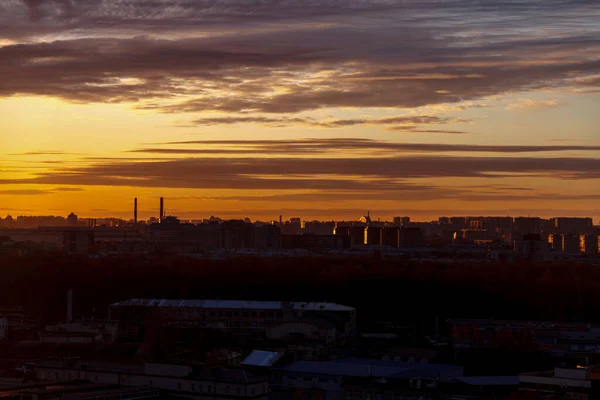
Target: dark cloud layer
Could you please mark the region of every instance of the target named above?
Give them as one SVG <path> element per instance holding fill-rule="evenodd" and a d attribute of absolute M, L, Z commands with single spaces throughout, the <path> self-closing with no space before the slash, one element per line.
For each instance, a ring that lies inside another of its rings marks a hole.
<path fill-rule="evenodd" d="M 358 138 L 338 138 L 316 139 L 310 138 L 306 139 L 286 140 L 203 140 L 166 142 L 158 145 L 177 146 L 197 146 L 201 148 L 180 148 L 168 147 L 144 148 L 132 150 L 132 152 L 159 154 L 273 154 L 281 155 L 290 154 L 309 154 L 334 152 L 346 150 L 379 151 L 394 153 L 424 152 L 433 153 L 452 152 L 517 153 L 558 152 L 571 151 L 600 151 L 600 146 L 566 145 L 549 146 L 545 145 L 489 145 L 410 143 L 399 143 L 377 140 Z"/>
<path fill-rule="evenodd" d="M 27 0 L 22 3 L 1 0 L 0 36 L 29 41 L 0 48 L 0 97 L 21 94 L 52 96 L 76 102 L 112 102 L 135 101 L 143 108 L 175 113 L 211 111 L 245 113 L 244 118 L 259 118 L 253 112 L 285 114 L 330 107 L 415 107 L 431 104 L 460 102 L 502 93 L 568 85 L 572 86 L 597 87 L 597 79 L 577 80 L 573 78 L 593 77 L 600 69 L 600 29 L 593 21 L 597 4 L 589 0 L 500 1 L 464 0 L 415 0 L 407 1 L 325 0 L 302 2 L 287 0 L 251 2 L 239 0 L 212 1 L 166 0 L 115 1 L 69 0 L 57 1 Z M 326 127 L 365 124 L 373 121 L 343 120 L 326 123 Z M 267 120 L 266 124 L 277 124 L 277 120 Z M 44 44 L 38 41 L 46 34 Z"/>
<path fill-rule="evenodd" d="M 81 167 L 65 168 L 52 172 L 39 174 L 36 178 L 16 180 L 1 180 L 0 183 L 31 183 L 61 185 L 95 185 L 174 188 L 237 189 L 341 190 L 394 190 L 406 188 L 408 180 L 415 178 L 448 178 L 452 177 L 475 178 L 490 178 L 519 176 L 548 177 L 559 179 L 600 179 L 600 159 L 556 157 L 537 158 L 525 157 L 465 157 L 419 156 L 412 155 L 403 157 L 375 158 L 371 157 L 361 158 L 188 158 L 169 161 L 109 162 Z"/>

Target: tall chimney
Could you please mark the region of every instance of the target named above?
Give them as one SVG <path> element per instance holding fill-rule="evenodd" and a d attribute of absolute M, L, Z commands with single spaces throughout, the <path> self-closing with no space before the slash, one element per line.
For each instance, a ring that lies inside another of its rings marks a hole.
<path fill-rule="evenodd" d="M 71 323 L 73 319 L 73 289 L 69 289 L 67 295 L 67 323 Z"/>
<path fill-rule="evenodd" d="M 134 198 L 134 224 L 137 224 L 138 210 L 137 198 Z"/>
<path fill-rule="evenodd" d="M 159 220 L 161 223 L 164 217 L 164 200 L 162 196 L 160 199 L 160 213 Z"/>

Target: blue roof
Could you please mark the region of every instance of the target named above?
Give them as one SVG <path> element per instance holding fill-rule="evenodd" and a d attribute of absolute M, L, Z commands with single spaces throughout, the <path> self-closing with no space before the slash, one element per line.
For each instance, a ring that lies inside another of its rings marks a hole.
<path fill-rule="evenodd" d="M 457 377 L 456 380 L 468 385 L 481 386 L 519 386 L 519 376 L 476 376 L 474 377 Z"/>
<path fill-rule="evenodd" d="M 437 373 L 450 371 L 463 370 L 463 367 L 459 365 L 437 364 L 422 364 L 418 362 L 407 362 L 388 360 L 369 359 L 359 358 L 345 358 L 347 359 L 342 359 L 331 361 L 331 363 L 354 365 L 372 366 L 392 368 L 399 368 L 425 370 L 439 372 Z"/>
<path fill-rule="evenodd" d="M 256 366 L 270 367 L 282 357 L 283 353 L 274 352 L 258 350 L 253 350 L 251 354 L 244 359 L 241 364 L 243 365 Z"/>

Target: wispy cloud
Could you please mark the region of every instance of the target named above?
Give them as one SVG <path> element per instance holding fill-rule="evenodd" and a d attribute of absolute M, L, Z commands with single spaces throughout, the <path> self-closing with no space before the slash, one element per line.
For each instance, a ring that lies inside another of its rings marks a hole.
<path fill-rule="evenodd" d="M 177 141 L 154 144 L 158 147 L 150 147 L 130 150 L 135 153 L 166 154 L 248 154 L 276 154 L 280 155 L 291 154 L 321 154 L 334 153 L 346 150 L 361 151 L 365 152 L 374 151 L 393 153 L 445 153 L 449 152 L 476 153 L 527 153 L 550 152 L 579 151 L 600 151 L 600 146 L 568 145 L 486 145 L 468 144 L 428 143 L 404 143 L 358 138 L 328 138 L 324 139 L 312 138 L 305 139 L 285 140 L 203 140 Z M 191 148 L 187 146 L 198 146 L 200 148 Z M 172 146 L 186 146 L 182 148 Z"/>
<path fill-rule="evenodd" d="M 457 104 L 496 95 L 544 88 L 569 87 L 591 90 L 599 88 L 600 60 L 592 55 L 600 52 L 600 35 L 593 2 L 581 0 L 551 0 L 528 2 L 526 7 L 509 0 L 492 3 L 476 0 L 451 0 L 443 2 L 428 0 L 390 1 L 334 0 L 299 2 L 288 0 L 250 4 L 241 0 L 228 0 L 223 2 L 178 0 L 170 1 L 36 1 L 0 3 L 0 35 L 24 42 L 0 47 L 0 72 L 4 78 L 0 87 L 0 96 L 25 95 L 54 96 L 74 102 L 136 102 L 140 108 L 169 113 L 194 113 L 209 111 L 250 114 L 288 114 L 334 107 L 402 109 L 437 104 Z M 516 108 L 553 105 L 525 100 L 508 107 Z M 526 25 L 532 29 L 515 30 Z M 345 126 L 328 123 L 326 127 Z"/>
<path fill-rule="evenodd" d="M 525 157 L 475 157 L 420 155 L 410 155 L 402 157 L 325 158 L 273 158 L 187 158 L 168 161 L 155 161 L 133 162 L 118 161 L 71 168 L 67 167 L 50 172 L 44 172 L 33 178 L 0 180 L 2 184 L 34 184 L 84 186 L 113 186 L 180 188 L 276 190 L 350 190 L 360 187 L 366 190 L 393 190 L 404 186 L 407 179 L 428 178 L 484 178 L 488 179 L 526 177 L 572 180 L 577 179 L 600 179 L 600 159 L 590 158 L 548 157 L 541 158 Z"/>
<path fill-rule="evenodd" d="M 509 104 L 504 108 L 507 110 L 534 110 L 555 107 L 559 105 L 558 101 L 554 100 L 545 100 L 523 99 L 518 99 L 516 102 Z"/>

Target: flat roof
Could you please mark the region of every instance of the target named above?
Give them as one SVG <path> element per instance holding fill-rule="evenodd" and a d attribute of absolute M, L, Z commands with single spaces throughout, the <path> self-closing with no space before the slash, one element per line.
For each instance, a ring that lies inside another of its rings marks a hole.
<path fill-rule="evenodd" d="M 254 350 L 242 361 L 241 365 L 256 366 L 261 366 L 270 367 L 280 359 L 283 355 L 283 353 L 268 351 Z"/>
<path fill-rule="evenodd" d="M 519 376 L 475 376 L 473 377 L 457 377 L 456 380 L 468 385 L 479 386 L 519 386 Z"/>
<path fill-rule="evenodd" d="M 183 300 L 161 299 L 128 299 L 110 305 L 113 307 L 172 307 L 214 309 L 240 309 L 263 310 L 282 310 L 286 303 L 279 301 L 254 301 L 232 300 Z M 307 302 L 290 302 L 292 309 L 312 311 L 354 311 L 354 308 L 333 303 Z"/>
<path fill-rule="evenodd" d="M 56 362 L 43 360 L 35 363 L 35 368 L 48 368 L 52 369 L 80 371 L 84 370 L 117 374 L 127 374 L 131 375 L 163 377 L 175 379 L 220 382 L 242 382 L 246 383 L 259 382 L 264 382 L 266 378 L 249 374 L 242 370 L 220 368 L 216 375 L 206 370 L 192 371 L 190 375 L 181 377 L 177 376 L 166 375 L 158 373 L 147 373 L 145 368 L 146 364 L 126 364 L 83 360 L 79 360 L 71 366 L 62 362 Z"/>
<path fill-rule="evenodd" d="M 443 372 L 461 370 L 461 371 L 465 369 L 460 365 L 438 364 L 425 364 L 418 362 L 409 362 L 389 360 L 370 359 L 360 358 L 345 358 L 347 359 L 342 359 L 331 361 L 331 363 L 340 364 L 369 366 L 374 366 L 392 368 L 417 369 L 422 370 L 426 370 L 438 372 Z"/>
<path fill-rule="evenodd" d="M 81 398 L 96 397 L 112 395 L 141 393 L 142 392 L 153 391 L 160 392 L 160 388 L 145 386 L 139 387 L 122 387 L 120 388 L 103 390 L 87 392 L 77 393 L 76 396 Z"/>
<path fill-rule="evenodd" d="M 439 373 L 453 371 L 462 376 L 463 366 L 432 364 L 410 363 L 362 359 L 348 359 L 327 362 L 305 361 L 300 361 L 292 364 L 284 370 L 293 373 L 310 373 L 328 375 L 354 377 L 366 377 L 370 376 L 375 377 L 402 378 L 427 377 L 433 378 L 438 377 Z"/>

